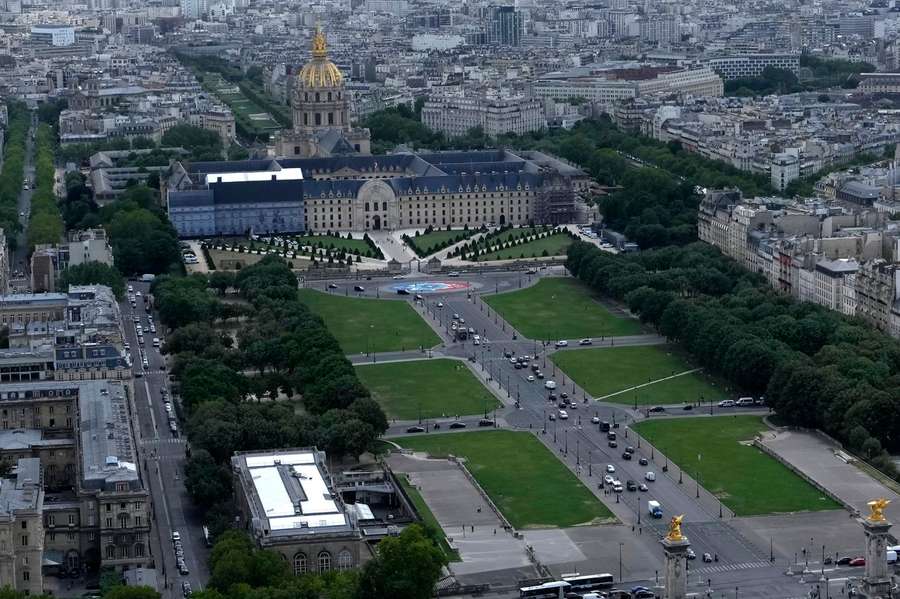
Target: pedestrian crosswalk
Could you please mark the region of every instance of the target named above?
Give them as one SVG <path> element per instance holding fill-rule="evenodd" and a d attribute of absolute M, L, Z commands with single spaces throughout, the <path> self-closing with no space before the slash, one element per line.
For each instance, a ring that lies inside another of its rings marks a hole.
<path fill-rule="evenodd" d="M 145 447 L 150 446 L 157 446 L 163 444 L 183 444 L 187 441 L 181 438 L 161 438 L 159 439 L 146 439 L 142 440 L 140 444 Z"/>
<path fill-rule="evenodd" d="M 731 564 L 722 564 L 690 570 L 696 574 L 709 574 L 748 569 L 770 567 L 771 563 L 767 561 L 755 561 L 753 562 L 747 562 Z"/>

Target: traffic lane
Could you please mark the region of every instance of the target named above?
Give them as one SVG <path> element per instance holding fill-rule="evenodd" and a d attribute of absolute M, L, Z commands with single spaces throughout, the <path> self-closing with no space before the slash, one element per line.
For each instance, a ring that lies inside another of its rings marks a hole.
<path fill-rule="evenodd" d="M 473 415 L 469 416 L 461 416 L 457 419 L 451 418 L 423 419 L 421 423 L 410 421 L 391 425 L 383 436 L 386 438 L 408 436 L 414 435 L 418 436 L 435 433 L 450 433 L 477 430 L 491 430 L 493 426 L 482 426 L 478 424 L 484 419 L 484 415 Z M 410 433 L 410 429 L 417 427 L 421 428 L 426 430 Z M 500 410 L 497 410 L 498 422 L 502 429 L 502 421 L 500 417 Z M 494 416 L 493 409 L 487 416 L 487 420 L 492 420 Z M 465 426 L 459 428 L 450 427 L 455 423 L 460 423 Z M 439 424 L 439 428 L 434 428 L 435 424 Z"/>
<path fill-rule="evenodd" d="M 654 483 L 646 483 L 652 488 L 651 498 L 660 501 L 666 513 L 685 513 L 687 521 L 708 521 L 711 517 L 686 492 L 681 485 L 656 471 L 653 465 L 641 466 L 638 461 L 641 457 L 651 458 L 636 447 L 636 454 L 632 460 L 625 460 L 620 457 L 629 443 L 621 426 L 617 433 L 617 448 L 608 447 L 607 433 L 600 432 L 600 424 L 591 424 L 590 419 L 594 412 L 589 405 L 578 402 L 579 407 L 574 410 L 569 409 L 569 421 L 555 420 L 549 423 L 549 414 L 558 414 L 559 409 L 556 403 L 547 401 L 550 392 L 541 385 L 526 382 L 515 386 L 513 393 L 518 394 L 520 405 L 523 409 L 509 418 L 511 422 L 515 419 L 518 425 L 529 429 L 544 428 L 545 421 L 549 432 L 551 426 L 556 428 L 558 442 L 567 429 L 573 429 L 571 443 L 577 438 L 582 440 L 584 454 L 590 449 L 593 463 L 610 464 L 617 468 L 617 476 L 623 483 L 630 478 L 638 483 L 643 482 L 647 471 L 654 471 L 658 477 Z M 497 361 L 503 382 L 512 382 L 526 370 L 516 370 L 508 360 Z M 603 413 L 603 408 L 597 408 L 598 415 Z M 558 389 L 554 392 L 559 396 L 563 392 Z M 579 429 L 577 419 L 583 422 Z M 609 416 L 616 414 L 610 409 Z M 626 422 L 618 418 L 621 425 Z"/>

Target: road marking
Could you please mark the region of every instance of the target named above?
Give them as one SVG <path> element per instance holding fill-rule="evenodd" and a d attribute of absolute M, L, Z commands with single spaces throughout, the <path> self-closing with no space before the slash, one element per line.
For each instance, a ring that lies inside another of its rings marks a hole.
<path fill-rule="evenodd" d="M 147 401 L 150 407 L 149 410 L 150 415 L 154 433 L 154 438 L 158 439 L 159 437 L 158 429 L 153 412 L 153 406 L 150 391 L 149 384 L 145 379 L 144 381 L 145 391 L 147 395 Z"/>
<path fill-rule="evenodd" d="M 681 372 L 645 383 L 625 389 L 600 397 L 595 398 L 595 400 L 603 400 L 607 398 L 655 384 L 661 382 L 694 373 L 703 369 L 699 368 L 696 368 Z"/>
<path fill-rule="evenodd" d="M 766 561 L 758 561 L 754 562 L 748 562 L 733 564 L 728 564 L 699 568 L 691 571 L 696 574 L 703 574 L 718 573 L 730 571 L 749 569 L 768 567 L 773 565 Z"/>

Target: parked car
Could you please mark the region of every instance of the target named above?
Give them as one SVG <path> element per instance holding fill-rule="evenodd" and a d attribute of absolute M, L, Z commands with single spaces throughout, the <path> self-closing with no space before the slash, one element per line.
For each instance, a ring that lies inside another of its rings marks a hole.
<path fill-rule="evenodd" d="M 729 407 L 733 407 L 736 405 L 734 400 L 726 399 L 727 400 L 723 400 L 718 403 L 718 407 L 724 408 Z"/>

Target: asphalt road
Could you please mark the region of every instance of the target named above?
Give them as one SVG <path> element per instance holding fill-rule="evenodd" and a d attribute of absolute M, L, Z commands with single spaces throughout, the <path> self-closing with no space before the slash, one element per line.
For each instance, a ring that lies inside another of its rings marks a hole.
<path fill-rule="evenodd" d="M 161 392 L 163 388 L 169 390 L 165 361 L 157 348 L 152 347 L 152 337 L 163 339 L 162 326 L 155 334 L 145 333 L 143 346 L 139 346 L 133 317 L 137 316 L 146 333 L 149 325 L 142 298 L 136 298 L 136 309 L 132 309 L 127 298 L 119 304 L 123 318 L 124 338 L 129 345 L 133 360 L 135 412 L 137 416 L 138 444 L 143 472 L 150 489 L 154 507 L 155 522 L 152 544 L 161 580 L 165 583 L 164 597 L 182 597 L 181 583 L 188 580 L 193 590 L 202 590 L 209 576 L 207 567 L 208 551 L 205 545 L 200 515 L 187 494 L 183 485 L 186 441 L 181 435 L 181 422 L 177 423 L 178 433 L 171 433 Z M 177 570 L 171 536 L 171 531 L 178 531 L 182 538 L 189 575 L 183 577 Z M 150 284 L 130 281 L 134 291 L 146 296 Z M 149 367 L 143 367 L 139 348 L 143 348 Z"/>
<path fill-rule="evenodd" d="M 30 268 L 28 261 L 28 241 L 27 236 L 28 216 L 30 212 L 32 192 L 35 176 L 35 146 L 33 138 L 37 125 L 36 113 L 32 113 L 32 123 L 26 138 L 26 146 L 24 172 L 24 177 L 28 182 L 28 189 L 23 188 L 20 192 L 17 206 L 18 218 L 22 228 L 16 237 L 17 245 L 16 250 L 10 254 L 10 275 L 13 280 L 19 279 L 15 286 L 31 285 L 20 279 L 27 278 Z M 12 275 L 17 271 L 24 273 L 25 277 L 19 278 Z"/>

